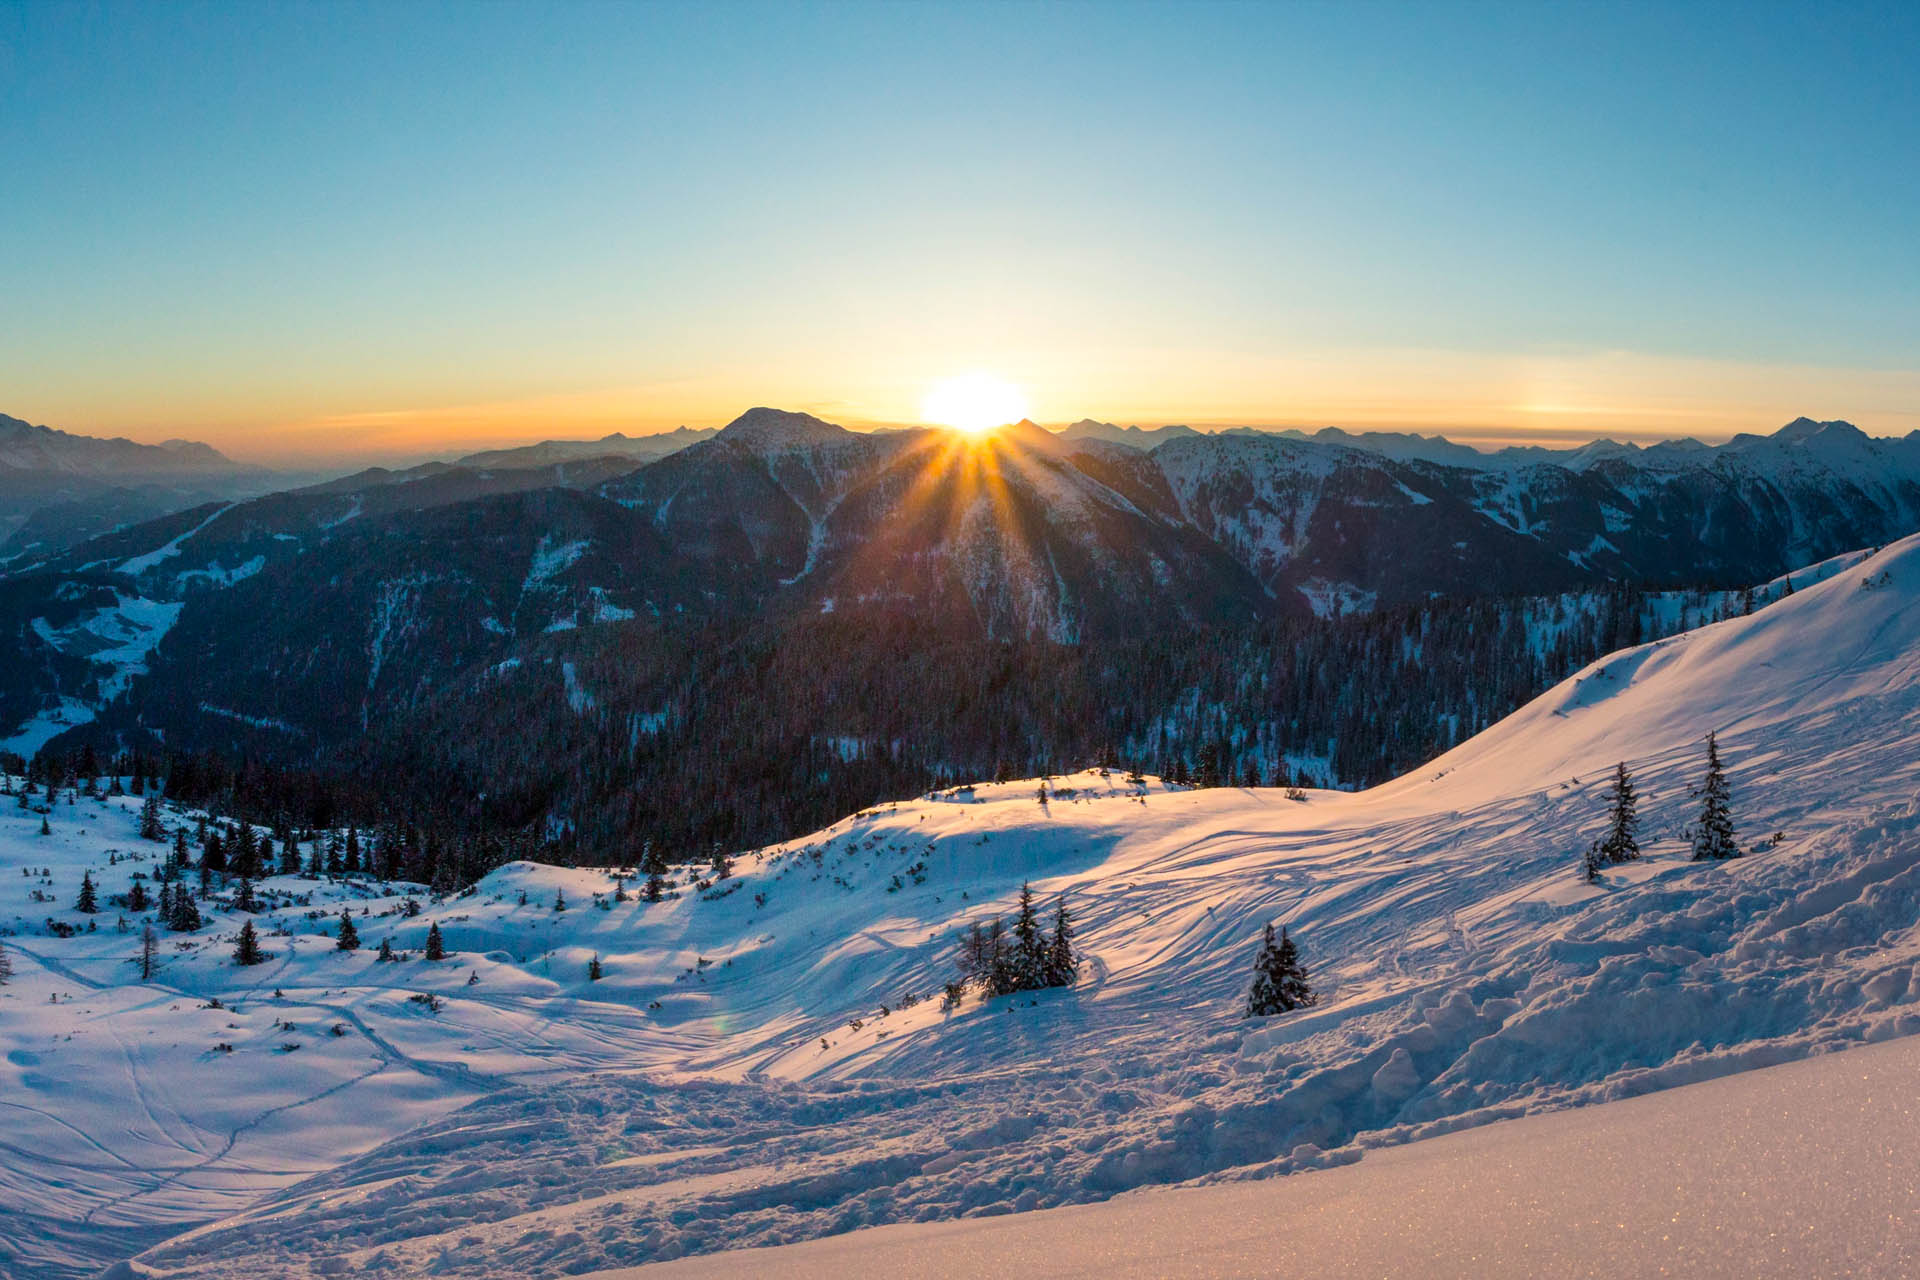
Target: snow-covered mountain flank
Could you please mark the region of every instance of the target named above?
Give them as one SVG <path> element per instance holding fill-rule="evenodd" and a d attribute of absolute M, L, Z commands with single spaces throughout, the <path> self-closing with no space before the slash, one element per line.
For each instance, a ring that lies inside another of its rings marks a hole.
<path fill-rule="evenodd" d="M 1416 772 L 1363 792 L 1179 786 L 1109 771 L 963 786 L 866 809 L 808 836 L 669 871 L 662 901 L 646 901 L 637 872 L 509 863 L 458 894 L 322 868 L 239 883 L 210 872 L 200 928 L 165 932 L 156 969 L 137 976 L 142 912 L 119 900 L 169 847 L 139 835 L 137 800 L 38 795 L 0 805 L 0 902 L 15 975 L 0 991 L 9 1137 L 0 1230 L 20 1274 L 70 1274 L 139 1252 L 123 1275 L 562 1275 L 863 1227 L 1097 1201 L 1134 1188 L 1292 1173 L 1365 1160 L 1370 1150 L 1512 1117 L 1626 1096 L 1920 1031 L 1920 538 L 1906 538 L 1743 615 L 1607 656 Z M 1069 987 L 945 1001 L 957 932 L 1009 912 L 1023 883 L 1072 914 L 1080 969 Z M 1319 1003 L 1275 1018 L 1242 1018 L 1255 951 L 1269 922 L 1297 940 Z M 1581 854 L 1606 825 L 1608 782 L 1623 763 L 1639 787 L 1640 856 L 1583 876 Z M 1710 732 L 1726 765 L 1738 858 L 1693 860 Z M 237 966 L 235 931 L 250 923 L 268 958 Z M 294 832 L 293 861 L 307 868 L 327 840 Z M 74 910 L 84 876 L 100 896 L 97 915 Z M 340 942 L 342 905 L 350 906 L 358 950 Z"/>

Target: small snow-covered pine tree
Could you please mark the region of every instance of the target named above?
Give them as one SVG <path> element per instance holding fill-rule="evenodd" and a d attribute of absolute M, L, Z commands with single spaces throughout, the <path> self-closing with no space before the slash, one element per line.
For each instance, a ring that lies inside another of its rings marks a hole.
<path fill-rule="evenodd" d="M 1637 843 L 1637 796 L 1629 773 L 1622 762 L 1617 765 L 1613 782 L 1609 791 L 1610 813 L 1608 829 L 1600 843 L 1600 852 L 1608 863 L 1620 863 L 1640 858 L 1640 849 Z"/>
<path fill-rule="evenodd" d="M 202 927 L 203 921 L 190 888 L 183 883 L 176 886 L 168 926 L 173 932 L 194 932 Z"/>
<path fill-rule="evenodd" d="M 150 923 L 142 927 L 141 948 L 139 958 L 141 981 L 151 981 L 156 966 L 157 950 L 157 937 Z"/>
<path fill-rule="evenodd" d="M 160 821 L 159 799 L 157 795 L 148 795 L 142 804 L 140 818 L 140 835 L 142 839 L 153 841 L 164 841 L 165 834 Z"/>
<path fill-rule="evenodd" d="M 252 966 L 263 962 L 267 957 L 261 948 L 252 920 L 248 920 L 244 923 L 236 941 L 233 957 L 237 966 Z"/>
<path fill-rule="evenodd" d="M 382 937 L 378 951 L 377 962 L 393 962 L 395 958 L 390 939 Z"/>
<path fill-rule="evenodd" d="M 251 913 L 260 910 L 250 879 L 243 875 L 233 898 L 232 906 L 234 910 Z"/>
<path fill-rule="evenodd" d="M 1581 860 L 1581 877 L 1587 883 L 1597 883 L 1601 872 L 1607 864 L 1608 860 L 1602 850 L 1601 842 L 1597 840 L 1590 843 Z"/>
<path fill-rule="evenodd" d="M 83 878 L 75 905 L 76 910 L 85 914 L 96 914 L 99 909 L 96 889 L 91 879 L 90 871 L 83 871 Z"/>
<path fill-rule="evenodd" d="M 600 956 L 596 953 L 591 957 L 588 968 L 588 980 L 596 982 L 603 978 L 604 972 Z"/>
<path fill-rule="evenodd" d="M 360 940 L 353 921 L 350 908 L 342 907 L 336 938 L 336 950 L 348 952 L 356 951 L 360 945 Z"/>
<path fill-rule="evenodd" d="M 1270 923 L 1266 929 L 1249 993 L 1246 1017 L 1268 1016 L 1310 1006 L 1317 1002 L 1298 954 L 1298 948 L 1283 928 L 1276 944 L 1273 927 Z"/>
<path fill-rule="evenodd" d="M 1023 883 L 1013 929 L 1012 985 L 1010 989 L 1017 991 L 1034 990 L 1046 985 L 1045 978 L 1046 952 L 1038 922 L 1030 883 Z"/>
<path fill-rule="evenodd" d="M 1702 788 L 1702 810 L 1696 826 L 1693 842 L 1693 860 L 1723 860 L 1741 856 L 1732 826 L 1730 810 L 1730 793 L 1718 751 L 1716 736 L 1711 731 L 1707 736 L 1707 773 Z"/>
<path fill-rule="evenodd" d="M 425 959 L 429 961 L 438 961 L 444 959 L 446 953 L 443 938 L 437 922 L 430 924 L 425 946 Z"/>
<path fill-rule="evenodd" d="M 646 876 L 643 892 L 644 900 L 650 903 L 659 902 L 663 897 L 665 885 L 665 876 L 668 869 L 665 858 L 657 852 L 650 839 L 644 843 L 641 869 Z"/>
<path fill-rule="evenodd" d="M 1052 935 L 1048 941 L 1045 980 L 1048 987 L 1065 987 L 1073 985 L 1077 976 L 1078 960 L 1073 948 L 1073 934 L 1070 916 L 1063 899 L 1056 902 Z"/>

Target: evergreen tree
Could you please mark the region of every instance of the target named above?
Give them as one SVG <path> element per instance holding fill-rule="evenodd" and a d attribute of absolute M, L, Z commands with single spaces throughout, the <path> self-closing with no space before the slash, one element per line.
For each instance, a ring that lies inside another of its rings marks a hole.
<path fill-rule="evenodd" d="M 0 985 L 4 985 L 12 978 L 12 961 L 4 945 L 0 943 Z"/>
<path fill-rule="evenodd" d="M 39 835 L 44 837 L 52 835 L 49 821 L 44 815 L 42 821 L 39 832 Z"/>
<path fill-rule="evenodd" d="M 342 864 L 344 871 L 350 875 L 362 871 L 362 854 L 357 827 L 350 826 L 347 833 Z"/>
<path fill-rule="evenodd" d="M 395 958 L 390 939 L 383 937 L 378 950 L 377 961 L 382 962 L 393 962 Z"/>
<path fill-rule="evenodd" d="M 1045 985 L 1051 987 L 1072 986 L 1077 976 L 1078 961 L 1073 948 L 1073 936 L 1070 916 L 1062 898 L 1056 901 L 1052 935 L 1048 942 L 1045 978 Z"/>
<path fill-rule="evenodd" d="M 959 939 L 956 961 L 962 986 L 969 983 L 978 984 L 986 995 L 1000 994 L 1003 976 L 1006 969 L 1005 944 L 1001 922 L 995 919 L 988 930 L 976 921 Z"/>
<path fill-rule="evenodd" d="M 256 877 L 260 871 L 260 853 L 256 835 L 250 823 L 243 821 L 240 826 L 235 850 L 230 856 L 229 869 L 246 879 Z"/>
<path fill-rule="evenodd" d="M 1640 849 L 1637 843 L 1637 797 L 1630 775 L 1622 762 L 1617 765 L 1613 782 L 1609 792 L 1610 810 L 1608 829 L 1600 843 L 1600 852 L 1608 863 L 1619 863 L 1640 858 Z"/>
<path fill-rule="evenodd" d="M 564 912 L 567 908 L 563 888 L 557 887 L 553 904 L 551 909 L 555 912 Z"/>
<path fill-rule="evenodd" d="M 1034 990 L 1046 985 L 1045 974 L 1047 956 L 1037 919 L 1030 883 L 1023 883 L 1013 929 L 1013 970 L 1011 991 Z"/>
<path fill-rule="evenodd" d="M 251 913 L 257 912 L 259 908 L 250 879 L 242 875 L 231 906 L 234 910 Z"/>
<path fill-rule="evenodd" d="M 1598 882 L 1601 872 L 1609 861 L 1602 850 L 1601 841 L 1595 840 L 1590 843 L 1582 859 L 1582 878 L 1589 883 Z"/>
<path fill-rule="evenodd" d="M 1194 776 L 1195 785 L 1200 788 L 1216 788 L 1223 785 L 1222 756 L 1221 749 L 1216 743 L 1208 742 L 1201 747 L 1197 757 L 1197 765 Z"/>
<path fill-rule="evenodd" d="M 210 828 L 207 832 L 203 842 L 200 864 L 203 871 L 213 873 L 224 872 L 228 865 L 225 844 L 218 831 Z"/>
<path fill-rule="evenodd" d="M 150 841 L 164 841 L 165 835 L 160 820 L 159 798 L 155 795 L 148 795 L 142 804 L 140 820 L 140 837 Z"/>
<path fill-rule="evenodd" d="M 83 878 L 75 906 L 76 911 L 86 914 L 96 914 L 99 909 L 96 889 L 91 879 L 90 871 L 83 871 Z"/>
<path fill-rule="evenodd" d="M 664 856 L 656 849 L 652 840 L 644 841 L 640 870 L 647 876 L 642 896 L 649 902 L 659 902 L 663 896 L 668 865 Z"/>
<path fill-rule="evenodd" d="M 126 899 L 126 905 L 129 911 L 140 912 L 146 910 L 149 905 L 149 900 L 144 881 L 140 879 L 134 879 L 131 883 Z"/>
<path fill-rule="evenodd" d="M 350 952 L 358 950 L 360 946 L 360 939 L 353 921 L 350 908 L 342 907 L 337 934 L 336 950 Z"/>
<path fill-rule="evenodd" d="M 150 923 L 142 927 L 141 948 L 139 957 L 140 977 L 143 982 L 151 980 L 156 966 L 157 950 L 157 936 Z"/>
<path fill-rule="evenodd" d="M 234 962 L 240 966 L 252 966 L 263 962 L 268 957 L 262 950 L 252 921 L 248 920 L 244 923 L 238 936 L 233 954 Z"/>
<path fill-rule="evenodd" d="M 1730 810 L 1730 793 L 1719 756 L 1715 733 L 1707 734 L 1707 773 L 1702 789 L 1702 810 L 1696 826 L 1693 842 L 1693 860 L 1723 860 L 1740 856 L 1732 825 Z"/>
<path fill-rule="evenodd" d="M 596 953 L 591 957 L 588 969 L 588 980 L 596 982 L 601 980 L 604 975 L 600 956 Z"/>
<path fill-rule="evenodd" d="M 169 858 L 170 865 L 176 871 L 187 866 L 190 860 L 186 829 L 182 827 L 176 829 L 172 848 Z"/>
<path fill-rule="evenodd" d="M 1299 958 L 1296 946 L 1283 927 L 1276 945 L 1273 926 L 1269 924 L 1266 929 L 1249 994 L 1245 1017 L 1262 1017 L 1310 1006 L 1317 1002 Z"/>
<path fill-rule="evenodd" d="M 194 932 L 202 927 L 203 921 L 191 891 L 184 883 L 175 887 L 170 915 L 167 922 L 169 929 L 175 932 Z"/>
<path fill-rule="evenodd" d="M 442 936 L 437 922 L 430 924 L 425 946 L 425 959 L 429 961 L 439 961 L 445 958 L 446 953 Z"/>
<path fill-rule="evenodd" d="M 715 882 L 730 878 L 733 873 L 731 859 L 722 844 L 715 843 L 712 850 L 711 859 L 711 867 Z"/>

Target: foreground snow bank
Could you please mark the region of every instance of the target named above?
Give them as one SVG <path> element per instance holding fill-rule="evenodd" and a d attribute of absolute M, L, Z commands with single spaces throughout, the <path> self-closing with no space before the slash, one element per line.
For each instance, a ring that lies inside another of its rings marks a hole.
<path fill-rule="evenodd" d="M 1912 1085 L 1920 1075 L 1920 1041 L 1906 1039 L 1599 1106 L 1515 1120 L 1380 1153 L 1358 1164 L 1295 1178 L 1130 1194 L 1103 1203 L 1017 1216 L 877 1228 L 801 1244 L 599 1273 L 596 1280 L 700 1280 L 749 1274 L 774 1280 L 841 1280 L 849 1275 L 921 1280 L 960 1275 L 1036 1275 L 1093 1280 L 1303 1273 L 1327 1277 L 1504 1277 L 1833 1275 L 1903 1277 L 1920 1273 L 1920 1219 L 1911 1190 L 1920 1119 Z"/>

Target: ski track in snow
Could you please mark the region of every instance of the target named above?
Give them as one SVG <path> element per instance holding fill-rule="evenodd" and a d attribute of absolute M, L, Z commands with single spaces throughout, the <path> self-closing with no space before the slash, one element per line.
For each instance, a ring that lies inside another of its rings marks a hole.
<path fill-rule="evenodd" d="M 1088 773 L 1058 779 L 1044 807 L 1032 779 L 875 807 L 806 838 L 739 856 L 737 877 L 707 894 L 613 904 L 608 872 L 514 864 L 405 917 L 396 891 L 293 877 L 262 882 L 282 902 L 258 916 L 276 960 L 254 972 L 226 961 L 234 919 L 217 909 L 193 950 L 168 950 L 160 986 L 128 985 L 128 935 L 26 936 L 13 984 L 0 990 L 4 1085 L 29 1131 L 0 1157 L 0 1203 L 59 1257 L 12 1264 L 20 1275 L 78 1274 L 146 1245 L 123 1273 L 223 1277 L 335 1275 L 552 1276 L 849 1231 L 1098 1201 L 1135 1188 L 1238 1180 L 1351 1164 L 1369 1151 L 1507 1118 L 1623 1098 L 1920 1030 L 1920 539 L 1910 539 L 1763 610 L 1599 662 L 1420 771 L 1369 792 L 1183 791 Z M 0 918 L 24 936 L 67 908 L 82 865 L 119 893 L 129 864 L 106 866 L 106 848 L 155 855 L 133 835 L 133 801 L 55 805 L 53 839 L 37 837 L 38 815 L 0 804 Z M 1075 988 L 939 1009 L 956 930 L 1006 911 L 1024 879 L 1074 908 L 1086 966 Z M 1271 919 L 1292 927 L 1323 1001 L 1273 1020 L 1238 1018 L 1259 931 Z M 1707 728 L 1720 731 L 1745 858 L 1721 866 L 1690 863 L 1686 843 Z M 1575 877 L 1577 855 L 1603 822 L 1607 774 L 1620 758 L 1636 772 L 1647 856 L 1588 886 Z M 372 962 L 380 938 L 414 951 L 436 920 L 454 953 L 445 964 Z M 341 899 L 355 903 L 364 951 L 336 953 L 330 934 Z M 19 866 L 54 867 L 53 904 L 32 904 Z M 280 1019 L 299 1023 L 300 1052 L 276 1053 Z M 437 1015 L 406 999 L 427 990 L 445 1000 Z M 215 993 L 236 1011 L 193 1007 Z"/>

